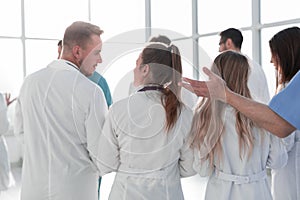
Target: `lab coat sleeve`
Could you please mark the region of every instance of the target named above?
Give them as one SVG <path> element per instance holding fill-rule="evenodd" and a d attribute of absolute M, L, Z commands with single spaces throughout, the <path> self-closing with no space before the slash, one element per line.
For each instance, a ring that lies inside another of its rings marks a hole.
<path fill-rule="evenodd" d="M 90 103 L 90 108 L 85 124 L 87 135 L 87 148 L 89 152 L 89 154 L 95 164 L 97 165 L 97 156 L 99 143 L 98 143 L 102 130 L 106 115 L 107 115 L 108 110 L 104 96 L 102 91 L 97 87 L 95 87 L 94 93 Z"/>
<path fill-rule="evenodd" d="M 293 147 L 295 143 L 296 135 L 295 136 L 296 132 L 293 132 L 293 133 L 284 138 L 282 138 L 282 141 L 286 148 L 287 152 L 291 151 L 291 150 Z"/>
<path fill-rule="evenodd" d="M 115 121 L 113 117 L 113 111 L 114 110 L 110 109 L 105 121 L 103 129 L 101 136 L 99 140 L 98 157 L 97 156 L 98 164 L 97 162 L 101 177 L 103 175 L 117 170 L 120 164 L 120 156 L 118 140 L 118 136 L 116 132 L 116 125 Z"/>
<path fill-rule="evenodd" d="M 8 131 L 9 127 L 9 122 L 7 116 L 7 107 L 6 102 L 4 98 L 4 95 L 0 94 L 0 135 L 2 135 L 4 134 Z"/>
<path fill-rule="evenodd" d="M 269 155 L 267 161 L 267 166 L 268 166 L 272 169 L 278 169 L 283 167 L 287 164 L 288 156 L 286 148 L 281 139 L 276 136 L 272 134 L 269 135 L 270 139 L 270 146 Z"/>
<path fill-rule="evenodd" d="M 23 117 L 21 107 L 21 103 L 19 99 L 19 97 L 16 102 L 15 111 L 14 128 L 14 133 L 17 135 L 22 134 L 24 133 L 23 126 Z"/>
<path fill-rule="evenodd" d="M 183 146 L 180 151 L 180 160 L 179 158 L 180 173 L 181 177 L 186 177 L 191 176 L 196 174 L 196 172 L 193 168 L 193 164 L 194 158 L 193 151 L 190 147 L 189 143 L 187 141 Z"/>

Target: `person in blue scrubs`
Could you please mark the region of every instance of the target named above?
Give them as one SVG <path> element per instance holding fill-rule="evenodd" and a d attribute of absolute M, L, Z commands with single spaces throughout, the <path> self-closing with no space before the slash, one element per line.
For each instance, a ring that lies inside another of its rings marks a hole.
<path fill-rule="evenodd" d="M 294 52 L 300 51 L 300 29 L 297 27 L 293 27 L 287 30 L 279 32 L 270 39 L 269 44 L 272 56 L 271 60 L 276 70 L 276 94 L 283 90 L 284 88 L 288 87 L 291 80 L 300 71 L 300 63 L 299 59 Z M 281 140 L 288 153 L 288 163 L 282 168 L 271 170 L 271 179 L 272 181 L 271 188 L 273 200 L 279 200 L 283 199 L 287 200 L 300 199 L 300 170 L 298 170 L 298 166 L 300 166 L 300 129 L 294 132 Z M 285 95 L 280 100 L 277 96 L 270 102 L 269 106 L 272 110 L 281 115 L 285 119 L 289 119 L 293 125 L 297 122 L 298 115 L 290 115 L 291 111 L 295 109 L 294 106 L 286 106 L 286 102 L 293 102 L 296 95 L 300 95 L 300 93 L 294 92 L 291 94 Z M 300 79 L 296 79 L 293 83 L 294 88 L 282 92 L 293 91 L 297 91 L 297 87 L 300 83 Z M 287 34 L 289 37 L 285 38 Z"/>

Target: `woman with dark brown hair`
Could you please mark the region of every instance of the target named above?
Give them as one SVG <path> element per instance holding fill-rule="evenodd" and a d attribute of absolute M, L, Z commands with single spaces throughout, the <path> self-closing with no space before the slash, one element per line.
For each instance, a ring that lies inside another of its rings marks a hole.
<path fill-rule="evenodd" d="M 180 101 L 180 87 L 176 84 L 181 80 L 182 74 L 181 57 L 178 48 L 174 45 L 168 45 L 158 42 L 153 42 L 146 46 L 143 50 L 136 62 L 136 66 L 134 70 L 134 85 L 138 86 L 137 92 L 126 98 L 118 102 L 114 103 L 110 109 L 103 129 L 103 133 L 100 141 L 99 158 L 101 175 L 114 171 L 117 172 L 110 194 L 109 199 L 149 199 L 180 200 L 184 199 L 181 185 L 180 178 L 194 175 L 195 172 L 192 167 L 193 159 L 193 154 L 187 143 L 188 134 L 190 129 L 192 118 L 192 111 Z"/>
<path fill-rule="evenodd" d="M 277 94 L 287 87 L 291 80 L 297 73 L 300 69 L 300 27 L 291 27 L 279 32 L 272 37 L 269 42 L 272 57 L 271 58 L 271 63 L 273 63 L 277 72 L 276 81 L 276 94 Z M 274 200 L 289 200 L 300 199 L 300 173 L 299 169 L 300 163 L 300 131 L 296 130 L 291 134 L 283 139 L 283 141 L 286 145 L 288 153 L 288 160 L 287 165 L 283 168 L 275 170 L 272 170 L 272 192 Z"/>

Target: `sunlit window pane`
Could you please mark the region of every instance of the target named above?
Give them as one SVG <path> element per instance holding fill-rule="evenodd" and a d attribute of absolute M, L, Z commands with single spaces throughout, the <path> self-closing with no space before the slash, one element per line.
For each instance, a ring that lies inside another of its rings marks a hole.
<path fill-rule="evenodd" d="M 271 54 L 269 45 L 269 41 L 275 34 L 284 29 L 289 27 L 296 26 L 300 27 L 300 24 L 295 24 L 291 25 L 281 26 L 276 27 L 268 28 L 262 30 L 262 66 L 266 74 L 267 79 L 270 93 L 271 97 L 272 96 L 275 94 L 276 84 L 275 69 L 274 65 L 270 62 L 271 60 Z"/>
<path fill-rule="evenodd" d="M 219 31 L 232 27 L 237 28 L 248 26 L 250 26 L 252 17 L 251 8 L 251 0 L 242 0 L 244 1 L 236 0 L 228 0 L 224 1 L 216 0 L 199 0 L 198 3 L 198 29 L 199 33 L 205 33 Z"/>
<path fill-rule="evenodd" d="M 0 35 L 11 36 L 20 36 L 21 34 L 21 1 L 19 0 L 11 0 L 9 1 L 3 1 L 1 2 L 0 11 L 0 25 L 1 29 L 0 30 Z"/>
<path fill-rule="evenodd" d="M 183 76 L 191 78 L 193 78 L 193 43 L 192 39 L 187 39 L 189 40 L 183 40 L 175 41 L 171 42 L 178 47 L 181 54 L 182 62 L 182 68 Z"/>
<path fill-rule="evenodd" d="M 13 39 L 0 39 L 0 47 L 1 45 L 0 52 L 1 57 L 0 76 L 0 92 L 10 92 L 13 96 L 17 96 L 18 93 L 23 80 L 23 64 L 22 45 L 21 40 Z"/>
<path fill-rule="evenodd" d="M 153 28 L 159 28 L 168 29 L 182 34 L 186 36 L 190 36 L 192 33 L 192 6 L 191 1 L 171 0 L 152 0 L 151 3 L 151 14 L 152 12 L 151 19 L 151 24 Z"/>
<path fill-rule="evenodd" d="M 261 3 L 261 22 L 263 23 L 267 23 L 292 19 L 295 19 L 300 17 L 299 12 L 299 0 L 286 0 L 282 1 L 266 0 L 262 0 Z"/>
<path fill-rule="evenodd" d="M 136 66 L 136 61 L 138 57 L 142 50 L 142 49 L 137 50 L 130 52 L 125 53 L 109 64 L 109 66 L 106 66 L 105 70 L 100 73 L 106 78 L 106 79 L 110 88 L 113 97 L 113 101 L 115 102 L 123 98 L 127 97 L 130 93 L 130 86 L 133 81 L 133 70 Z M 98 68 L 97 71 L 101 71 Z"/>
<path fill-rule="evenodd" d="M 253 58 L 252 55 L 252 32 L 250 31 L 242 31 L 243 37 L 243 41 L 242 45 L 241 52 L 245 54 L 250 58 L 252 59 Z"/>
<path fill-rule="evenodd" d="M 84 21 L 88 21 L 88 0 L 75 1 L 73 0 L 42 0 L 24 0 L 25 12 L 25 31 L 26 37 L 45 38 L 62 38 L 65 28 L 75 21 L 80 20 Z"/>
<path fill-rule="evenodd" d="M 145 1 L 138 0 L 122 1 L 107 1 L 91 0 L 91 22 L 95 23 L 101 27 L 105 31 L 102 37 L 104 41 L 108 40 L 115 36 L 138 29 L 145 28 Z M 145 40 L 145 35 L 144 31 L 142 35 L 143 37 L 143 43 Z M 120 42 L 125 42 L 124 40 Z"/>
<path fill-rule="evenodd" d="M 219 51 L 219 39 L 220 39 L 219 35 L 213 35 L 215 36 L 203 37 L 199 38 L 198 45 L 199 43 L 199 51 L 205 51 L 206 53 L 211 59 L 212 60 L 219 54 L 218 49 Z M 200 62 L 201 61 L 201 57 L 199 57 Z"/>
<path fill-rule="evenodd" d="M 26 75 L 28 75 L 40 69 L 44 68 L 51 62 L 55 59 L 57 59 L 58 54 L 57 51 L 57 41 L 37 40 L 27 40 L 26 43 Z"/>

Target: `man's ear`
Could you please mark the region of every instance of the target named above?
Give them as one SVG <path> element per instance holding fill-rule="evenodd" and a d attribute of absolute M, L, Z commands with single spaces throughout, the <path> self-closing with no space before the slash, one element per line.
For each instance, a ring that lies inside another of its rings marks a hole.
<path fill-rule="evenodd" d="M 150 72 L 150 67 L 147 63 L 146 66 L 145 64 L 142 70 L 143 75 L 144 77 L 148 76 L 148 75 Z"/>
<path fill-rule="evenodd" d="M 235 47 L 233 42 L 231 38 L 228 38 L 225 43 L 226 46 L 229 47 L 228 49 L 234 48 Z"/>
<path fill-rule="evenodd" d="M 81 52 L 81 48 L 77 45 L 75 45 L 72 49 L 73 56 L 78 59 L 80 58 Z"/>

